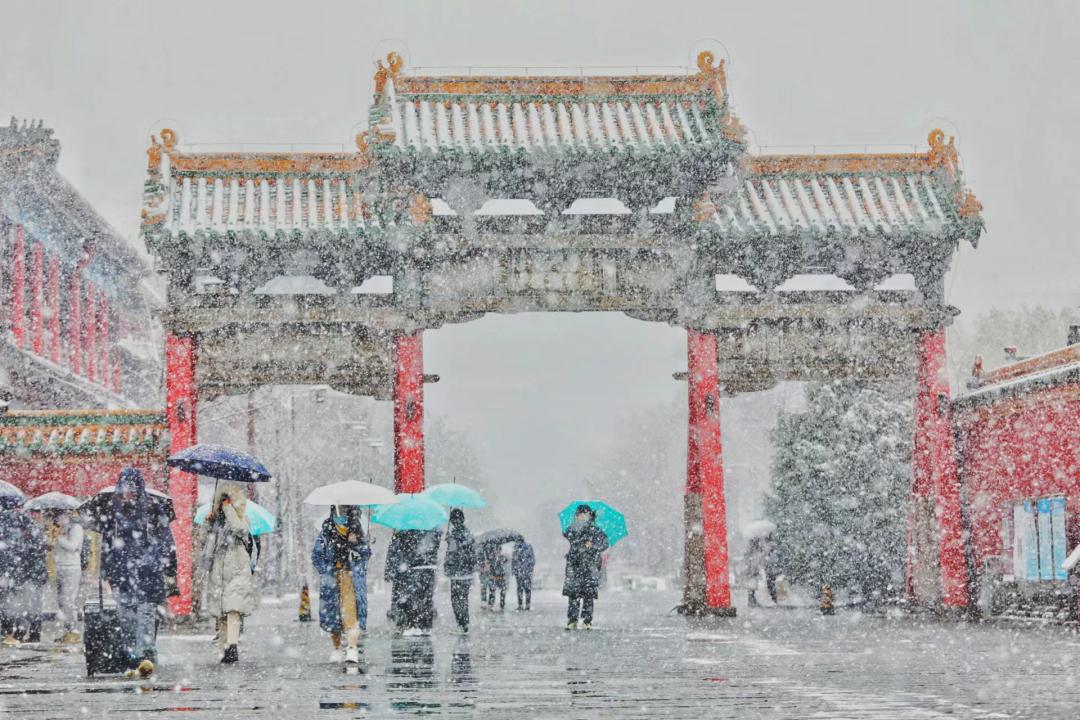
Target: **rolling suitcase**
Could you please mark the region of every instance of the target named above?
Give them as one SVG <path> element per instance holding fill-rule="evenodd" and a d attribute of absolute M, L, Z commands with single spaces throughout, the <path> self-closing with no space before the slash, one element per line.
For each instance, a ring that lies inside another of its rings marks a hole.
<path fill-rule="evenodd" d="M 112 598 L 106 599 L 103 592 L 103 583 L 99 577 L 99 591 L 98 598 L 89 598 L 84 605 L 84 648 L 88 678 L 97 674 L 117 674 L 122 673 L 131 667 L 131 640 L 121 620 L 117 605 Z"/>

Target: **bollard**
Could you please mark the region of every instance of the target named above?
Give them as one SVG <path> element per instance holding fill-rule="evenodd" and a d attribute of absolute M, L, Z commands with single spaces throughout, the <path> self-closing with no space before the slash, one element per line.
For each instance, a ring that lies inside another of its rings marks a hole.
<path fill-rule="evenodd" d="M 299 605 L 299 621 L 304 622 L 311 621 L 311 614 L 309 588 L 306 582 L 302 587 Z"/>
<path fill-rule="evenodd" d="M 822 588 L 821 593 L 821 598 L 819 606 L 820 610 L 823 615 L 832 615 L 835 613 L 835 609 L 833 599 L 833 591 L 830 585 L 825 584 Z"/>

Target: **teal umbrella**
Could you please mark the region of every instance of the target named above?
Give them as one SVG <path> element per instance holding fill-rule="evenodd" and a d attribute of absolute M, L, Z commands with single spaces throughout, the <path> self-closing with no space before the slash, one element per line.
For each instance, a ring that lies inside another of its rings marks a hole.
<path fill-rule="evenodd" d="M 589 506 L 596 514 L 596 525 L 604 532 L 608 539 L 609 545 L 613 545 L 619 540 L 627 536 L 628 532 L 625 518 L 623 514 L 606 503 L 599 501 L 574 501 L 559 513 L 562 530 L 566 531 L 573 521 L 578 506 L 583 504 Z"/>
<path fill-rule="evenodd" d="M 251 535 L 256 536 L 273 532 L 276 526 L 276 517 L 266 509 L 249 499 L 246 504 L 246 515 L 249 521 Z M 210 502 L 198 507 L 194 519 L 195 524 L 199 525 L 203 524 L 210 510 Z"/>
<path fill-rule="evenodd" d="M 463 485 L 446 483 L 433 485 L 423 491 L 422 495 L 446 507 L 473 509 L 478 509 L 486 507 L 487 503 L 479 493 Z"/>
<path fill-rule="evenodd" d="M 397 530 L 432 530 L 448 522 L 449 515 L 443 506 L 420 494 L 404 494 L 397 494 L 398 502 L 394 504 L 378 505 L 374 506 L 374 513 L 371 518 L 372 522 Z"/>

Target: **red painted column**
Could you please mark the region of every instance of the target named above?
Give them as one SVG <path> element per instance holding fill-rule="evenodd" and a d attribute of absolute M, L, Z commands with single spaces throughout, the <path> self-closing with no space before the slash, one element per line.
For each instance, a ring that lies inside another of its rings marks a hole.
<path fill-rule="evenodd" d="M 31 328 L 31 347 L 33 352 L 40 356 L 44 354 L 44 327 L 42 305 L 44 290 L 44 252 L 41 243 L 35 242 L 32 247 L 30 314 Z"/>
<path fill-rule="evenodd" d="M 60 315 L 60 306 L 61 302 L 60 293 L 60 259 L 58 255 L 54 255 L 49 259 L 48 270 L 47 297 L 47 308 L 49 335 L 49 359 L 55 364 L 59 365 L 61 360 Z"/>
<path fill-rule="evenodd" d="M 16 346 L 20 348 L 25 347 L 25 235 L 22 226 L 17 226 L 15 230 L 14 255 L 12 259 L 12 294 L 11 317 L 11 328 Z"/>
<path fill-rule="evenodd" d="M 112 382 L 112 353 L 111 334 L 108 297 L 103 293 L 99 293 L 100 302 L 97 317 L 96 331 L 99 349 L 98 370 L 99 383 L 106 388 L 111 388 Z"/>
<path fill-rule="evenodd" d="M 96 334 L 97 322 L 97 312 L 95 286 L 87 281 L 85 289 L 83 327 L 83 343 L 85 370 L 85 377 L 92 382 L 96 382 L 97 358 L 97 338 Z"/>
<path fill-rule="evenodd" d="M 166 378 L 166 411 L 168 428 L 170 433 L 170 455 L 195 444 L 197 438 L 196 410 L 198 398 L 196 377 L 197 343 L 193 336 L 168 333 L 165 340 Z M 172 498 L 177 517 L 172 527 L 177 548 L 179 597 L 169 599 L 172 613 L 185 615 L 191 613 L 192 595 L 193 521 L 198 487 L 196 475 L 170 468 L 168 490 Z"/>
<path fill-rule="evenodd" d="M 726 614 L 732 613 L 729 573 L 729 557 L 726 532 L 726 505 L 724 490 L 720 414 L 717 336 L 713 333 L 703 333 L 690 329 L 688 333 L 688 397 L 689 401 L 688 468 L 687 495 L 700 494 L 702 531 L 704 538 L 705 604 L 708 611 L 722 611 Z"/>
<path fill-rule="evenodd" d="M 394 344 L 395 369 L 393 394 L 394 403 L 395 493 L 419 493 L 425 488 L 424 471 L 423 396 L 423 353 L 422 330 L 409 334 L 395 335 Z"/>
<path fill-rule="evenodd" d="M 82 308 L 81 274 L 77 268 L 72 274 L 70 281 L 68 332 L 68 343 L 70 370 L 77 375 L 82 374 L 82 337 L 83 329 L 81 308 Z"/>
<path fill-rule="evenodd" d="M 969 604 L 967 569 L 965 560 L 960 491 L 954 446 L 949 386 L 946 374 L 946 334 L 943 327 L 920 334 L 917 342 L 918 362 L 918 387 L 914 411 L 913 494 L 922 489 L 932 490 L 935 501 L 935 516 L 937 528 L 938 560 L 941 574 L 942 604 L 948 608 L 966 608 Z"/>

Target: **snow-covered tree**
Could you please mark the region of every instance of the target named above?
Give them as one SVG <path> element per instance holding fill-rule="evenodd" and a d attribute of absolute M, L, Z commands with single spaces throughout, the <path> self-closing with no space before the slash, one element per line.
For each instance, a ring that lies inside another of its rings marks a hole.
<path fill-rule="evenodd" d="M 809 386 L 805 412 L 781 415 L 774 432 L 775 455 L 772 467 L 773 493 L 766 500 L 766 513 L 777 526 L 775 536 L 784 573 L 793 582 L 817 589 L 823 584 L 878 596 L 895 590 L 903 576 L 910 471 L 912 402 L 887 388 L 844 381 Z"/>

